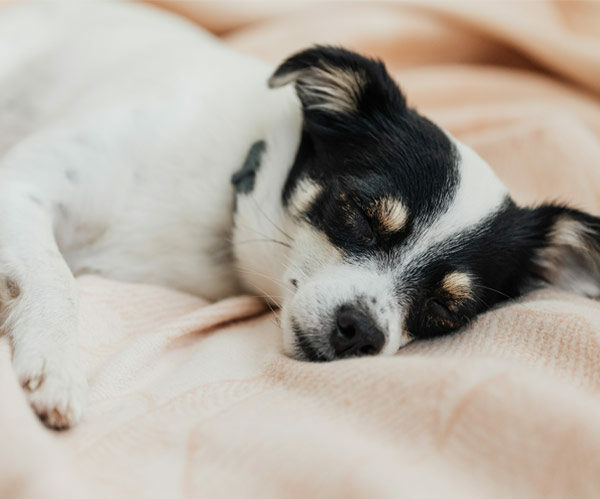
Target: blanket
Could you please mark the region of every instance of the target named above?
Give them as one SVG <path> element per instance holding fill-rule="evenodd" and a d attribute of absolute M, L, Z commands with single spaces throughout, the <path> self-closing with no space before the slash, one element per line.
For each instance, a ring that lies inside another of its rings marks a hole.
<path fill-rule="evenodd" d="M 90 386 L 89 405 L 84 421 L 74 429 L 58 433 L 45 429 L 31 412 L 12 371 L 7 338 L 0 339 L 0 498 L 24 498 L 335 497 L 551 498 L 600 496 L 600 305 L 595 301 L 551 289 L 541 290 L 486 313 L 458 334 L 409 345 L 394 356 L 352 359 L 322 364 L 301 363 L 282 356 L 276 316 L 254 297 L 234 297 L 216 303 L 155 286 L 115 282 L 91 275 L 78 278 L 81 307 L 80 347 Z M 519 203 L 532 204 L 557 199 L 600 216 L 600 5 L 593 2 L 562 2 L 264 3 L 218 3 L 154 0 L 155 7 L 173 11 L 214 32 L 234 48 L 275 64 L 292 52 L 316 42 L 338 44 L 384 59 L 411 104 L 472 147 L 491 164 Z"/>

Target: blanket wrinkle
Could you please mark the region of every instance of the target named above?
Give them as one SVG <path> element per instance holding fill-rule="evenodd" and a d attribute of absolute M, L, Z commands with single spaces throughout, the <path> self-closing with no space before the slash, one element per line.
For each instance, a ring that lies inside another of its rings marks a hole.
<path fill-rule="evenodd" d="M 474 385 L 469 387 L 463 395 L 459 397 L 455 404 L 449 408 L 449 414 L 444 422 L 442 422 L 437 443 L 438 450 L 442 450 L 446 443 L 450 438 L 457 423 L 465 411 L 467 411 L 469 404 L 473 402 L 478 395 L 478 393 L 496 380 L 507 375 L 506 371 L 491 375 L 481 380 L 477 380 Z"/>
<path fill-rule="evenodd" d="M 158 286 L 118 282 L 92 276 L 79 276 L 81 358 L 90 383 L 90 404 L 83 423 L 67 432 L 46 431 L 29 409 L 12 369 L 8 339 L 0 336 L 0 499 L 137 497 L 386 498 L 597 498 L 600 494 L 600 303 L 554 289 L 541 290 L 488 311 L 459 333 L 409 345 L 393 357 L 352 359 L 322 364 L 299 363 L 283 356 L 274 314 L 253 296 L 234 297 L 212 304 L 203 299 Z M 153 7 L 178 14 L 218 35 L 229 46 L 275 65 L 294 51 L 316 43 L 340 44 L 384 60 L 412 105 L 473 148 L 490 163 L 521 206 L 557 199 L 600 216 L 600 5 L 596 2 L 442 2 L 430 0 L 403 2 L 193 2 L 182 0 L 152 0 Z"/>

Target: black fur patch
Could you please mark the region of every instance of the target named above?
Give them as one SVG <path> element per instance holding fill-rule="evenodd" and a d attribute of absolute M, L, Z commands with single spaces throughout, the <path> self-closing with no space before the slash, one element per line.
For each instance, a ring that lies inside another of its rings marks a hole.
<path fill-rule="evenodd" d="M 296 55 L 282 64 L 275 74 L 298 71 L 310 64 L 339 68 L 343 71 L 360 71 L 363 82 L 356 112 L 349 115 L 326 109 L 313 109 L 310 102 L 303 102 L 304 124 L 300 145 L 283 191 L 283 201 L 286 206 L 299 179 L 307 175 L 325 188 L 306 216 L 314 225 L 327 234 L 332 243 L 348 252 L 361 253 L 372 241 L 369 231 L 376 221 L 368 219 L 366 206 L 384 196 L 400 199 L 410 215 L 407 224 L 399 234 L 390 234 L 378 241 L 381 245 L 390 247 L 406 236 L 416 224 L 424 224 L 446 208 L 454 195 L 458 182 L 457 154 L 451 141 L 438 127 L 408 107 L 398 87 L 386 72 L 382 63 L 342 49 L 327 47 L 318 47 Z M 347 203 L 339 202 L 342 195 L 347 195 Z"/>
<path fill-rule="evenodd" d="M 503 207 L 495 214 L 472 229 L 458 234 L 438 247 L 432 249 L 422 266 L 414 269 L 399 285 L 405 297 L 408 289 L 412 289 L 406 329 L 416 338 L 425 338 L 445 334 L 462 326 L 475 316 L 504 301 L 518 297 L 534 288 L 544 284 L 555 284 L 541 268 L 544 251 L 551 247 L 559 260 L 563 254 L 565 260 L 558 264 L 573 266 L 572 270 L 581 274 L 598 275 L 600 264 L 600 219 L 573 209 L 551 204 L 533 208 L 518 208 L 511 200 L 507 200 Z M 439 298 L 436 294 L 441 280 L 448 272 L 463 271 L 472 276 L 472 298 L 456 305 L 455 310 L 449 310 L 451 320 L 439 321 L 429 305 L 432 297 Z M 558 220 L 577 222 L 585 231 L 583 245 L 556 245 L 553 235 Z"/>
<path fill-rule="evenodd" d="M 245 160 L 240 170 L 239 170 L 232 176 L 231 181 L 235 188 L 236 192 L 246 194 L 252 191 L 254 187 L 255 176 L 261 164 L 261 159 L 263 154 L 266 149 L 266 142 L 261 140 L 256 142 L 250 147 Z"/>

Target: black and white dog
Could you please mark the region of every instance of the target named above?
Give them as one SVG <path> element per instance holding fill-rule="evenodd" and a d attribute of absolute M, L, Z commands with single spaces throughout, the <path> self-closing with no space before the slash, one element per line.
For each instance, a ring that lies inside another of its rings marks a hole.
<path fill-rule="evenodd" d="M 117 279 L 165 285 L 213 299 L 244 292 L 258 293 L 280 306 L 285 353 L 300 359 L 324 361 L 350 356 L 392 354 L 409 341 L 453 332 L 490 307 L 545 282 L 595 298 L 600 292 L 600 220 L 563 206 L 517 207 L 490 168 L 477 154 L 410 108 L 382 63 L 339 48 L 313 47 L 290 57 L 275 70 L 255 60 L 229 50 L 195 26 L 152 8 L 122 3 L 89 3 L 76 7 L 41 2 L 6 6 L 0 13 L 0 290 L 3 326 L 12 342 L 14 368 L 34 410 L 51 427 L 67 427 L 81 418 L 87 385 L 78 360 L 78 297 L 73 275 L 90 272 Z"/>

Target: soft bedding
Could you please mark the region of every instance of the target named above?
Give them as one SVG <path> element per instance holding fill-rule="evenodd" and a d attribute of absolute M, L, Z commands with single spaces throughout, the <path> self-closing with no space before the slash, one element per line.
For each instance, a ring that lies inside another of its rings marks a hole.
<path fill-rule="evenodd" d="M 81 303 L 80 349 L 91 387 L 87 418 L 76 428 L 60 433 L 45 430 L 28 408 L 12 371 L 8 339 L 0 337 L 0 496 L 8 498 L 121 497 L 429 497 L 598 497 L 600 493 L 600 303 L 554 290 L 543 290 L 488 312 L 459 334 L 410 345 L 391 358 L 363 358 L 324 364 L 301 363 L 282 356 L 275 315 L 254 297 L 236 297 L 215 303 L 160 287 L 114 282 L 90 275 L 78 278 Z M 315 3 L 218 3 L 165 1 L 160 5 L 216 32 L 228 45 L 276 64 L 289 53 L 315 42 L 340 44 L 384 59 L 408 96 L 409 102 L 480 153 L 493 166 L 521 204 L 560 199 L 600 216 L 600 6 L 595 2 Z"/>

